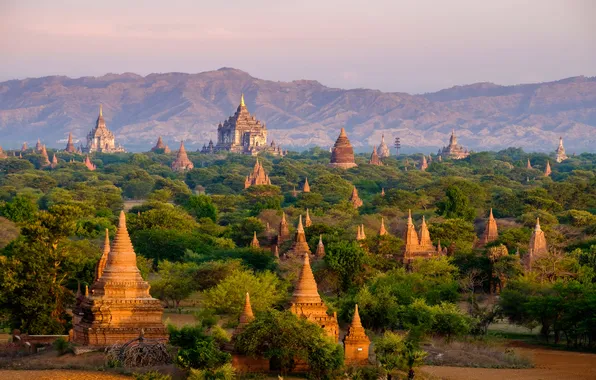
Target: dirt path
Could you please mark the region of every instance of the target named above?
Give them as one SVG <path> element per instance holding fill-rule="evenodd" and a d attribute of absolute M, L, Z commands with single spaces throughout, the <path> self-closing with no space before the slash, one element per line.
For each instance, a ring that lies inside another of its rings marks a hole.
<path fill-rule="evenodd" d="M 129 380 L 132 378 L 120 375 L 89 371 L 67 370 L 29 370 L 25 371 L 15 370 L 0 370 L 0 379 L 5 380 L 67 380 Z"/>
<path fill-rule="evenodd" d="M 563 379 L 586 380 L 596 380 L 596 354 L 581 353 L 552 350 L 535 347 L 515 348 L 520 354 L 529 357 L 533 362 L 536 368 L 526 369 L 495 369 L 427 366 L 422 367 L 422 371 L 439 379 L 448 380 L 501 380 L 505 379 L 528 380 L 559 380 Z"/>

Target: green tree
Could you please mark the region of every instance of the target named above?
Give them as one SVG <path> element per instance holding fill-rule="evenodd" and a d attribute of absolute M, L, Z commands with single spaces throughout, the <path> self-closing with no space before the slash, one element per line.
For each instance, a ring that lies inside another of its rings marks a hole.
<path fill-rule="evenodd" d="M 214 309 L 219 313 L 229 314 L 235 317 L 239 316 L 243 308 L 245 296 L 247 292 L 251 295 L 251 304 L 254 312 L 263 311 L 275 305 L 279 305 L 285 300 L 286 294 L 287 284 L 281 281 L 274 273 L 266 271 L 258 273 L 243 269 L 238 269 L 233 271 L 217 285 L 209 289 L 203 293 L 204 299 L 203 303 L 204 307 Z"/>
<path fill-rule="evenodd" d="M 264 357 L 280 364 L 282 373 L 287 373 L 292 371 L 299 359 L 306 362 L 309 366 L 311 376 L 316 379 L 329 379 L 336 378 L 336 372 L 343 366 L 343 351 L 341 346 L 330 341 L 320 327 L 304 319 L 300 319 L 289 311 L 280 312 L 275 310 L 270 310 L 261 314 L 252 322 L 235 339 L 235 349 L 244 354 Z"/>
<path fill-rule="evenodd" d="M 391 374 L 398 370 L 404 371 L 408 371 L 408 379 L 414 379 L 415 375 L 415 368 L 421 366 L 426 355 L 426 352 L 416 348 L 416 344 L 402 335 L 388 331 L 386 331 L 383 336 L 375 341 L 375 352 L 379 363 L 389 374 L 387 379 L 391 380 Z"/>
<path fill-rule="evenodd" d="M 216 369 L 231 361 L 231 355 L 221 350 L 215 339 L 207 334 L 203 326 L 199 325 L 192 326 L 186 325 L 179 329 L 169 324 L 168 328 L 170 335 L 170 339 L 169 343 L 179 348 L 176 359 L 177 364 L 184 368 L 205 369 Z"/>
<path fill-rule="evenodd" d="M 76 218 L 81 211 L 71 206 L 53 206 L 50 210 L 39 212 L 34 220 L 22 225 L 21 238 L 12 242 L 3 250 L 4 256 L 0 256 L 0 307 L 10 318 L 11 327 L 20 329 L 30 334 L 63 334 L 68 329 L 70 318 L 66 312 L 67 305 L 72 300 L 73 294 L 66 286 L 67 279 L 78 278 L 90 283 L 92 270 L 100 254 L 99 249 L 71 242 L 67 239 L 74 231 Z"/>
<path fill-rule="evenodd" d="M 447 188 L 445 197 L 441 201 L 437 203 L 438 214 L 450 219 L 459 218 L 470 221 L 474 220 L 475 214 L 475 209 L 470 204 L 469 199 L 457 185 L 451 185 Z"/>
<path fill-rule="evenodd" d="M 17 223 L 22 222 L 29 221 L 33 219 L 38 209 L 36 204 L 26 197 L 21 195 L 17 195 L 9 202 L 0 202 L 0 214 L 10 220 Z"/>
<path fill-rule="evenodd" d="M 364 270 L 365 256 L 364 250 L 356 242 L 343 240 L 338 242 L 332 242 L 326 246 L 324 259 L 330 269 L 336 272 L 339 276 L 341 283 L 341 289 L 345 291 L 362 279 L 362 274 Z"/>
<path fill-rule="evenodd" d="M 158 298 L 167 302 L 171 301 L 176 308 L 180 308 L 180 302 L 189 296 L 197 287 L 193 280 L 198 267 L 193 263 L 175 263 L 165 260 L 159 263 L 157 275 L 160 277 L 156 280 L 151 282 L 151 289 L 153 294 Z"/>
<path fill-rule="evenodd" d="M 213 203 L 210 197 L 206 195 L 202 195 L 194 196 L 194 195 L 189 197 L 187 201 L 185 202 L 184 207 L 188 212 L 198 220 L 202 218 L 208 218 L 215 222 L 217 221 L 217 208 Z"/>

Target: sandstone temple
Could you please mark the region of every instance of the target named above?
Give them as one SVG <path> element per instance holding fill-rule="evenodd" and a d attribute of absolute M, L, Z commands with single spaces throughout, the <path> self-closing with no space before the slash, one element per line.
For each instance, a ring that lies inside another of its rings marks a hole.
<path fill-rule="evenodd" d="M 164 143 L 161 136 L 159 136 L 156 145 L 150 150 L 153 152 L 155 152 L 167 154 L 171 153 L 171 151 L 169 147 Z"/>
<path fill-rule="evenodd" d="M 382 158 L 386 158 L 390 156 L 390 151 L 386 143 L 385 144 L 384 133 L 382 136 L 380 145 L 376 149 L 378 157 L 382 159 Z"/>
<path fill-rule="evenodd" d="M 559 163 L 560 163 L 568 158 L 568 157 L 565 152 L 565 149 L 563 145 L 563 140 L 561 136 L 560 138 L 558 147 L 556 151 L 556 162 Z"/>
<path fill-rule="evenodd" d="M 284 155 L 281 147 L 274 144 L 267 145 L 267 136 L 268 132 L 265 123 L 262 123 L 249 113 L 244 100 L 244 96 L 242 93 L 239 105 L 234 115 L 229 117 L 225 122 L 218 125 L 217 132 L 217 143 L 215 147 L 215 151 L 229 151 L 231 152 L 255 155 L 261 152 L 267 152 L 279 155 Z"/>
<path fill-rule="evenodd" d="M 329 166 L 337 168 L 346 169 L 352 168 L 358 166 L 355 162 L 353 148 L 348 138 L 344 128 L 341 128 L 340 134 L 337 139 L 332 149 L 331 158 Z"/>
<path fill-rule="evenodd" d="M 451 159 L 461 159 L 465 158 L 469 156 L 469 151 L 457 143 L 457 138 L 453 129 L 448 146 L 444 147 L 438 151 L 439 157 Z"/>
<path fill-rule="evenodd" d="M 244 187 L 245 189 L 254 186 L 267 185 L 271 185 L 271 182 L 263 167 L 260 163 L 258 157 L 252 172 L 245 178 L 245 182 Z"/>
<path fill-rule="evenodd" d="M 545 235 L 540 226 L 539 219 L 537 218 L 535 227 L 531 236 L 529 244 L 528 251 L 523 261 L 524 266 L 527 270 L 531 270 L 532 268 L 533 261 L 537 258 L 548 254 L 548 248 L 546 239 Z"/>
<path fill-rule="evenodd" d="M 482 236 L 476 243 L 476 248 L 481 248 L 485 246 L 485 245 L 498 239 L 498 233 L 497 224 L 493 214 L 492 208 L 491 208 L 487 222 L 485 228 L 485 230 Z"/>
<path fill-rule="evenodd" d="M 404 236 L 404 263 L 408 263 L 415 258 L 420 257 L 426 258 L 435 256 L 439 254 L 437 249 L 433 246 L 427 226 L 424 217 L 423 217 L 420 229 L 420 235 L 419 237 L 412 220 L 411 211 L 409 211 L 406 228 Z"/>
<path fill-rule="evenodd" d="M 110 247 L 107 234 L 103 254 L 97 266 L 95 280 L 91 288 L 91 292 L 83 298 L 74 311 L 73 322 L 72 341 L 78 344 L 93 346 L 105 346 L 117 343 L 123 343 L 138 337 L 142 332 L 147 339 L 168 340 L 168 333 L 162 322 L 163 308 L 160 301 L 151 297 L 149 292 L 150 284 L 142 278 L 136 263 L 136 256 L 127 230 L 125 214 L 121 212 L 116 236 Z"/>
<path fill-rule="evenodd" d="M 65 152 L 70 153 L 75 153 L 76 151 L 76 149 L 73 142 L 72 133 L 69 133 L 69 135 L 66 147 L 65 148 Z"/>
<path fill-rule="evenodd" d="M 102 153 L 110 153 L 125 152 L 124 148 L 119 145 L 116 145 L 114 135 L 107 127 L 103 115 L 102 105 L 100 105 L 99 112 L 95 127 L 90 132 L 87 137 L 87 145 L 83 151 L 87 153 L 101 152 Z"/>
<path fill-rule="evenodd" d="M 328 315 L 328 308 L 319 295 L 317 285 L 311 268 L 309 255 L 304 255 L 303 265 L 294 291 L 292 297 L 290 311 L 296 315 L 320 326 L 325 331 L 327 335 L 333 338 L 334 342 L 338 342 L 339 336 L 339 327 L 336 314 Z"/>

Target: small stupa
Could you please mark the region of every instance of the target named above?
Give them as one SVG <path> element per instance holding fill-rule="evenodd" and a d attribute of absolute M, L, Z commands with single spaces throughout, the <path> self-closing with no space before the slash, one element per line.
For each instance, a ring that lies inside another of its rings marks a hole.
<path fill-rule="evenodd" d="M 310 193 L 310 187 L 308 182 L 308 178 L 306 178 L 304 183 L 302 192 L 305 193 Z"/>
<path fill-rule="evenodd" d="M 290 311 L 296 315 L 318 325 L 323 328 L 327 335 L 331 337 L 337 342 L 339 335 L 339 327 L 336 315 L 327 315 L 328 309 L 318 293 L 317 285 L 311 268 L 309 255 L 304 255 L 303 264 L 299 277 L 292 296 Z"/>
<path fill-rule="evenodd" d="M 548 254 L 548 248 L 546 238 L 544 233 L 541 229 L 539 221 L 539 218 L 537 218 L 535 227 L 531 236 L 529 243 L 528 251 L 524 261 L 524 265 L 526 269 L 531 270 L 533 262 L 536 258 Z"/>
<path fill-rule="evenodd" d="M 136 256 L 126 226 L 125 212 L 121 212 L 117 232 L 109 251 L 105 265 L 92 286 L 90 295 L 83 299 L 78 310 L 79 318 L 73 328 L 73 342 L 81 345 L 98 346 L 106 346 L 118 343 L 124 343 L 138 337 L 142 334 L 147 339 L 168 340 L 168 333 L 162 321 L 163 309 L 160 301 L 151 297 L 149 292 L 150 284 L 142 278 L 136 262 Z"/>
<path fill-rule="evenodd" d="M 22 152 L 26 152 L 28 150 L 28 146 L 27 142 L 25 142 L 22 144 L 21 151 Z"/>
<path fill-rule="evenodd" d="M 317 249 L 315 253 L 315 257 L 320 258 L 324 257 L 325 255 L 325 248 L 322 239 L 322 235 L 320 235 L 320 238 L 317 247 Z"/>
<path fill-rule="evenodd" d="M 260 244 L 258 239 L 257 236 L 256 231 L 254 231 L 253 234 L 253 238 L 250 244 L 250 247 L 256 249 L 260 248 Z"/>
<path fill-rule="evenodd" d="M 565 148 L 563 146 L 563 140 L 561 136 L 560 138 L 558 147 L 556 151 L 556 162 L 559 163 L 563 162 L 564 160 L 568 159 L 568 157 L 565 152 Z"/>
<path fill-rule="evenodd" d="M 387 233 L 384 223 L 384 219 L 382 216 L 381 221 L 381 223 L 379 231 L 379 236 L 385 236 Z"/>
<path fill-rule="evenodd" d="M 278 244 L 282 243 L 290 239 L 289 225 L 288 225 L 285 212 L 283 212 L 278 231 Z"/>
<path fill-rule="evenodd" d="M 171 153 L 171 151 L 169 147 L 164 143 L 161 136 L 159 136 L 156 144 L 151 150 L 152 152 L 161 151 L 165 154 L 167 154 Z"/>
<path fill-rule="evenodd" d="M 528 157 L 527 162 L 526 169 L 533 169 L 529 158 Z"/>
<path fill-rule="evenodd" d="M 550 165 L 550 161 L 547 161 L 546 168 L 545 166 L 544 176 L 547 177 L 551 175 L 552 173 L 551 167 Z"/>
<path fill-rule="evenodd" d="M 252 172 L 246 177 L 244 187 L 245 189 L 252 186 L 271 185 L 271 182 L 263 167 L 257 158 Z"/>
<path fill-rule="evenodd" d="M 302 215 L 300 215 L 298 224 L 297 229 L 295 235 L 294 242 L 290 250 L 286 254 L 287 257 L 301 257 L 305 255 L 310 256 L 311 252 L 307 242 L 303 225 L 302 219 Z"/>
<path fill-rule="evenodd" d="M 173 171 L 180 172 L 193 169 L 194 165 L 188 158 L 184 145 L 183 141 L 181 141 L 179 150 L 176 157 L 175 161 L 171 164 L 171 168 Z"/>
<path fill-rule="evenodd" d="M 305 223 L 304 224 L 307 228 L 312 226 L 312 224 L 313 224 L 309 214 L 309 210 L 307 207 L 305 219 Z"/>
<path fill-rule="evenodd" d="M 58 165 L 58 160 L 56 155 L 54 152 L 50 166 L 53 169 L 57 167 Z"/>
<path fill-rule="evenodd" d="M 340 134 L 338 137 L 332 150 L 331 158 L 329 166 L 337 168 L 346 169 L 352 168 L 358 166 L 355 162 L 353 148 L 348 138 L 344 128 L 341 128 Z"/>
<path fill-rule="evenodd" d="M 358 193 L 358 192 L 355 186 L 354 185 L 353 190 L 350 199 L 351 204 L 352 202 L 353 207 L 357 209 L 363 205 L 363 201 L 359 198 Z"/>
<path fill-rule="evenodd" d="M 65 150 L 65 152 L 71 153 L 75 153 L 76 151 L 76 149 L 74 145 L 71 132 L 69 132 L 69 135 L 67 143 Z"/>
<path fill-rule="evenodd" d="M 384 135 L 383 133 L 382 135 L 381 142 L 377 149 L 377 154 L 379 158 L 386 158 L 390 156 L 390 150 L 385 142 Z"/>
<path fill-rule="evenodd" d="M 482 236 L 477 242 L 477 247 L 479 248 L 483 247 L 487 244 L 498 239 L 498 235 L 497 224 L 493 214 L 492 207 L 490 210 L 488 219 L 486 225 L 485 230 Z"/>
<path fill-rule="evenodd" d="M 51 165 L 45 145 L 42 145 L 41 151 L 40 153 L 42 157 L 42 165 L 43 167 Z"/>
<path fill-rule="evenodd" d="M 422 157 L 420 169 L 422 171 L 426 171 L 428 168 L 428 163 L 425 155 L 422 156 Z"/>
<path fill-rule="evenodd" d="M 358 305 L 356 304 L 353 318 L 347 334 L 344 339 L 344 349 L 345 355 L 344 355 L 346 364 L 351 365 L 367 365 L 369 361 L 369 352 L 370 340 L 367 336 L 364 328 L 363 328 L 359 314 Z"/>
<path fill-rule="evenodd" d="M 86 155 L 84 163 L 85 167 L 86 166 L 88 170 L 92 171 L 96 170 L 96 165 L 91 162 L 89 155 Z"/>
<path fill-rule="evenodd" d="M 372 165 L 379 166 L 383 166 L 383 163 L 379 157 L 377 151 L 377 149 L 378 148 L 374 147 L 373 148 L 370 159 L 369 160 L 369 164 Z"/>
<path fill-rule="evenodd" d="M 255 319 L 254 315 L 250 301 L 250 297 L 248 291 L 245 296 L 245 300 L 244 304 L 243 309 L 239 318 L 239 324 L 235 329 L 233 335 L 236 335 L 242 332 L 247 325 Z"/>
<path fill-rule="evenodd" d="M 35 150 L 37 153 L 41 153 L 43 148 L 43 146 L 39 138 L 38 138 L 37 142 L 35 146 Z"/>

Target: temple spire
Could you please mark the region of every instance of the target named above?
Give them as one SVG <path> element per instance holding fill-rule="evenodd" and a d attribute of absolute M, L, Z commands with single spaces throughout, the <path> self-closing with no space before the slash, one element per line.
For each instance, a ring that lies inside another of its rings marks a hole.
<path fill-rule="evenodd" d="M 253 238 L 250 245 L 251 248 L 260 248 L 260 244 L 258 239 L 257 236 L 256 231 L 254 231 L 253 234 Z"/>
<path fill-rule="evenodd" d="M 321 233 L 320 237 L 315 254 L 315 255 L 317 258 L 321 258 L 325 256 L 325 250 L 324 245 L 322 239 L 322 235 Z"/>
<path fill-rule="evenodd" d="M 250 301 L 250 297 L 248 292 L 246 292 L 245 299 L 244 307 L 239 319 L 240 325 L 245 325 L 249 323 L 253 320 L 254 320 L 254 315 Z"/>
<path fill-rule="evenodd" d="M 245 107 L 246 106 L 245 104 L 244 95 L 245 94 L 241 93 L 240 105 L 241 107 Z"/>
<path fill-rule="evenodd" d="M 385 228 L 384 222 L 384 218 L 382 216 L 381 220 L 381 224 L 379 232 L 379 236 L 383 236 L 387 234 L 387 232 Z"/>
<path fill-rule="evenodd" d="M 545 178 L 546 176 L 550 176 L 552 173 L 551 167 L 550 165 L 550 161 L 547 161 L 547 163 L 544 174 Z"/>
<path fill-rule="evenodd" d="M 101 103 L 100 102 L 99 109 L 99 117 L 103 117 L 103 107 Z"/>
<path fill-rule="evenodd" d="M 309 193 L 310 191 L 310 187 L 308 181 L 308 177 L 307 179 L 306 177 L 305 182 L 303 186 L 303 193 Z"/>
<path fill-rule="evenodd" d="M 319 304 L 322 302 L 318 291 L 317 286 L 310 264 L 309 255 L 304 255 L 304 259 L 303 264 L 296 287 L 293 293 L 292 300 L 292 304 L 307 303 L 312 303 Z"/>
<path fill-rule="evenodd" d="M 307 228 L 311 226 L 312 226 L 312 221 L 309 214 L 309 209 L 307 208 L 306 212 L 305 221 L 305 225 Z"/>

